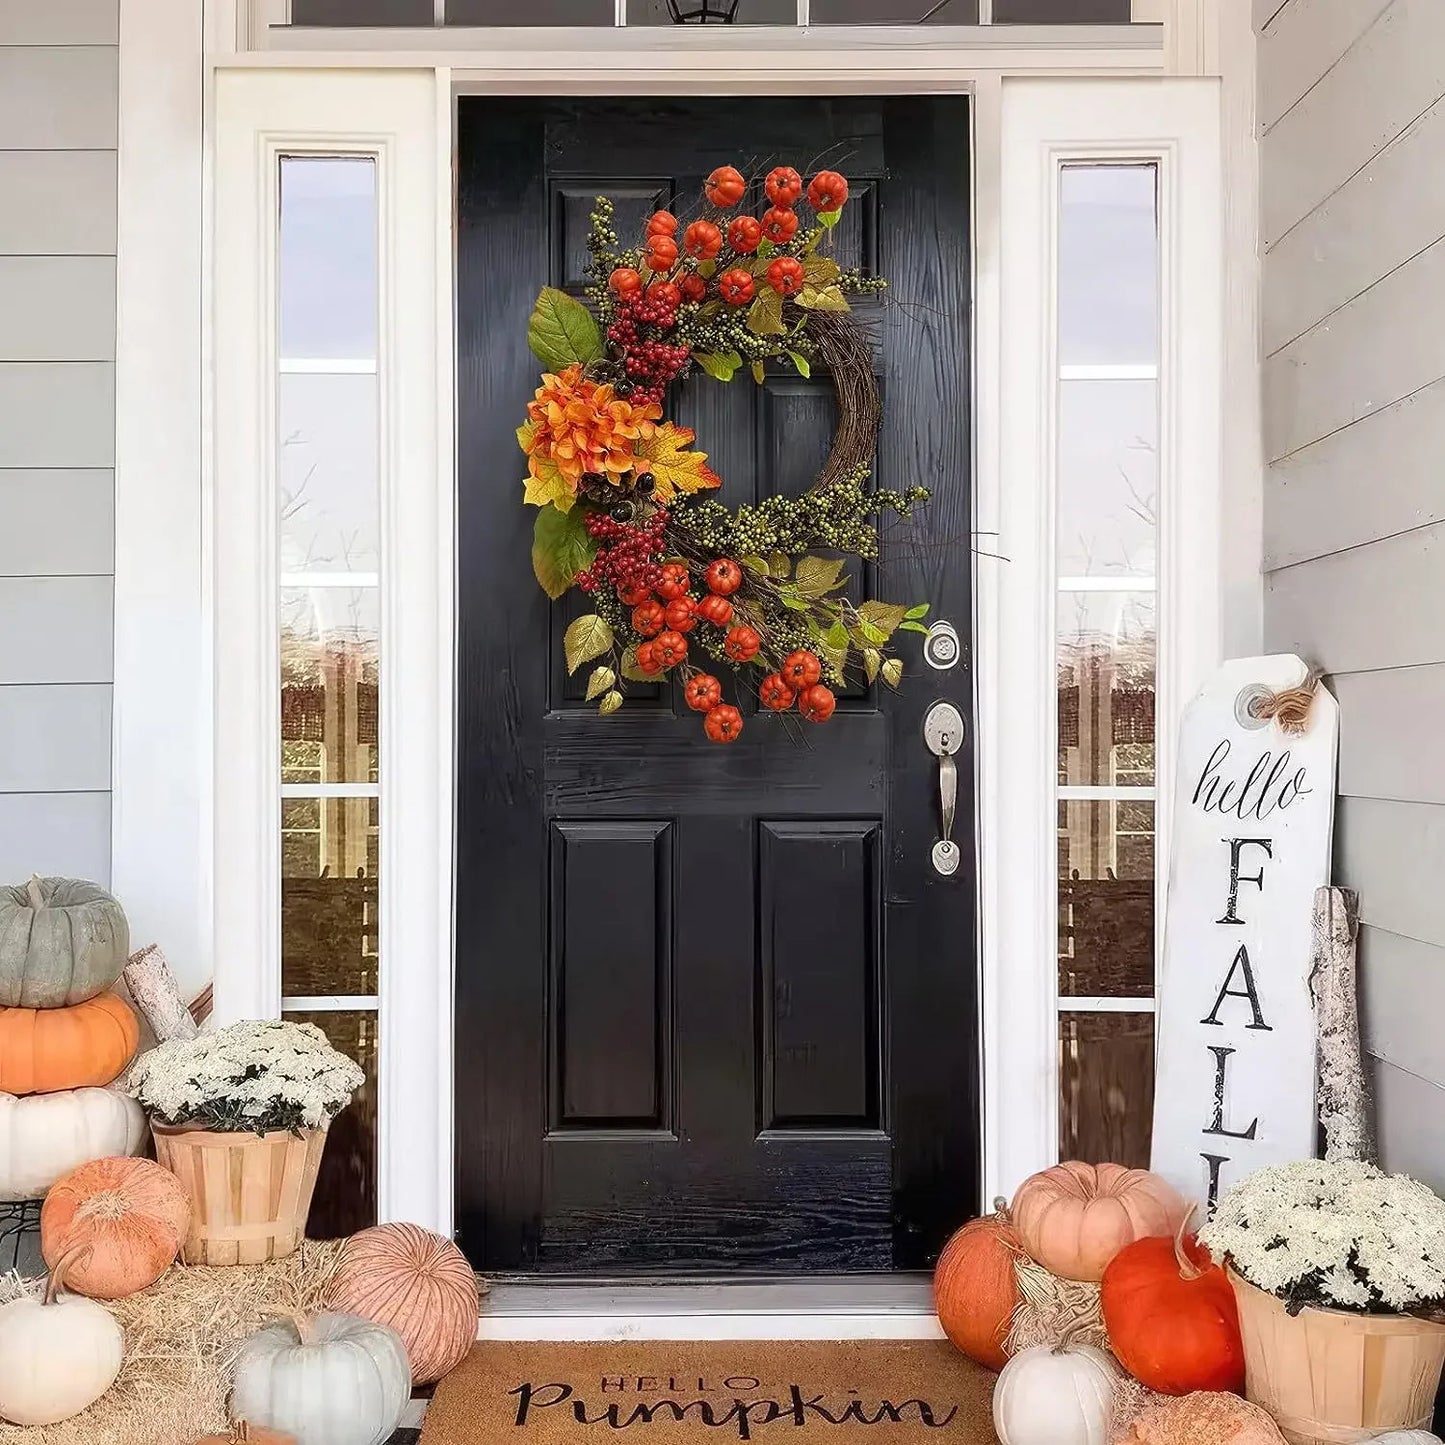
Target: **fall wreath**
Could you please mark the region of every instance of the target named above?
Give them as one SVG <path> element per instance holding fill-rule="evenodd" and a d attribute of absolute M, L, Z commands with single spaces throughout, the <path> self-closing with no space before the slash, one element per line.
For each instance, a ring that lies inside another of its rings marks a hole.
<path fill-rule="evenodd" d="M 554 600 L 575 585 L 591 597 L 595 610 L 571 623 L 564 636 L 568 672 L 593 664 L 585 695 L 606 715 L 623 706 L 620 678 L 641 682 L 676 672 L 711 741 L 732 742 L 744 727 L 744 714 L 700 660 L 729 669 L 765 708 L 825 723 L 850 672 L 897 687 L 904 665 L 888 648 L 898 630 L 925 631 L 926 606 L 851 598 L 847 564 L 878 559 L 878 518 L 907 515 L 927 490 L 889 491 L 868 486 L 882 412 L 868 343 L 848 298 L 882 291 L 885 281 L 838 265 L 828 243 L 848 198 L 848 182 L 837 171 L 819 171 L 808 184 L 790 166 L 775 167 L 763 182 L 768 206 L 761 218 L 737 210 L 749 192 L 743 174 L 729 165 L 709 175 L 700 216 L 685 225 L 670 210 L 653 213 L 640 246 L 619 250 L 610 201 L 597 198 L 589 236 L 587 304 L 551 287 L 540 292 L 527 339 L 546 372 L 516 436 L 529 461 L 524 501 L 539 508 L 532 547 L 535 577 Z M 808 492 L 731 508 L 705 494 L 721 485 L 691 430 L 663 418 L 670 384 L 697 371 L 724 384 L 745 370 L 761 385 L 768 362 L 788 363 L 806 378 L 816 362 L 826 366 L 838 397 L 838 419 L 830 454 Z"/>

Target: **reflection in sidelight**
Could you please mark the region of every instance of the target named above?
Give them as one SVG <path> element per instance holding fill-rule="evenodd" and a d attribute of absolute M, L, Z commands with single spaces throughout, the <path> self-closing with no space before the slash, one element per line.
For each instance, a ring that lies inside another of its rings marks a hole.
<path fill-rule="evenodd" d="M 331 1124 L 307 1228 L 308 1237 L 319 1239 L 341 1238 L 377 1222 L 377 1116 L 378 1017 L 375 1011 L 286 1011 L 286 1019 L 315 1024 L 323 1030 L 334 1047 L 361 1065 L 367 1080 Z"/>
<path fill-rule="evenodd" d="M 310 1220 L 316 1237 L 339 1236 L 374 1222 L 376 1207 L 380 879 L 380 585 L 383 566 L 379 504 L 381 473 L 378 337 L 378 170 L 371 156 L 303 155 L 280 160 L 277 301 L 280 347 L 275 378 L 278 618 L 281 862 L 280 897 L 281 989 L 284 1016 L 316 1023 L 367 1071 L 364 1087 L 332 1125 Z"/>
<path fill-rule="evenodd" d="M 1060 1086 L 1059 1140 L 1060 1158 L 1095 1162 L 1113 1162 L 1136 1168 L 1148 1168 L 1154 1086 L 1154 1016 L 1148 1013 L 1100 1012 L 1064 1012 L 1059 1019 L 1059 1064 Z"/>
<path fill-rule="evenodd" d="M 1059 994 L 1066 997 L 1149 998 L 1154 992 L 1154 806 L 1151 801 L 1120 800 L 1102 801 L 1061 801 L 1058 806 Z"/>

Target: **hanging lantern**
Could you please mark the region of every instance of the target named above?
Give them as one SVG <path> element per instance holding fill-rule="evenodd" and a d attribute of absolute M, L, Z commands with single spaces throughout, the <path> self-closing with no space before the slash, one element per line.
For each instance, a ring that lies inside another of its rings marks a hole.
<path fill-rule="evenodd" d="M 734 23 L 741 0 L 667 0 L 668 8 L 674 23 L 681 24 L 697 23 L 706 24 L 712 23 L 727 24 Z"/>

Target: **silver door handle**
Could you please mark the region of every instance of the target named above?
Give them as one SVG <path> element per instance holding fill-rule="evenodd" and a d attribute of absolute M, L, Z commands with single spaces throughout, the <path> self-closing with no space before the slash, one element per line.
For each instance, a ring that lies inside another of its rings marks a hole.
<path fill-rule="evenodd" d="M 962 717 L 955 705 L 945 701 L 937 701 L 929 708 L 924 721 L 924 737 L 927 747 L 939 760 L 939 788 L 941 812 L 941 835 L 934 843 L 931 856 L 935 871 L 944 876 L 950 876 L 958 870 L 961 860 L 961 851 L 952 838 L 956 812 L 958 773 L 954 755 L 964 744 L 964 725 Z"/>

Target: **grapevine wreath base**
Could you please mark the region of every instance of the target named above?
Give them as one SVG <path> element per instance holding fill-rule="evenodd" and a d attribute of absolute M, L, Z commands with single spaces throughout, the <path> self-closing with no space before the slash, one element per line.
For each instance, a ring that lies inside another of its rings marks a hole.
<path fill-rule="evenodd" d="M 836 171 L 819 171 L 807 185 L 791 167 L 775 167 L 763 182 L 768 206 L 761 218 L 738 209 L 749 191 L 741 171 L 726 165 L 709 176 L 699 216 L 685 223 L 669 210 L 653 214 L 640 246 L 619 251 L 609 201 L 597 199 L 589 240 L 587 306 L 555 289 L 543 289 L 530 320 L 528 342 L 546 371 L 517 436 L 529 464 L 523 500 L 537 507 L 532 560 L 538 581 L 554 600 L 576 585 L 591 598 L 595 610 L 571 623 L 564 637 L 568 672 L 593 663 L 586 694 L 605 715 L 623 706 L 621 679 L 644 682 L 676 672 L 711 741 L 728 744 L 741 733 L 745 717 L 711 666 L 726 670 L 767 709 L 826 723 L 850 674 L 898 686 L 904 664 L 888 647 L 898 631 L 924 632 L 928 606 L 850 599 L 846 566 L 879 558 L 877 520 L 886 513 L 906 517 L 927 490 L 887 491 L 867 486 L 882 412 L 869 347 L 847 298 L 882 291 L 885 282 L 839 266 L 826 244 L 848 198 L 848 182 Z M 663 405 L 672 382 L 699 373 L 726 384 L 744 369 L 761 385 L 768 362 L 789 364 L 806 378 L 815 362 L 827 366 L 838 397 L 838 423 L 828 459 L 808 492 L 731 509 L 703 494 L 722 485 L 689 430 L 663 418 Z"/>

